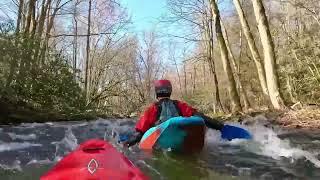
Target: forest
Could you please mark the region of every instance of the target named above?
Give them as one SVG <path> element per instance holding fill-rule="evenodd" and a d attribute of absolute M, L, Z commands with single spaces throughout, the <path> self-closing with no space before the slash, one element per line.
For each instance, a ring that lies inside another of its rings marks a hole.
<path fill-rule="evenodd" d="M 155 100 L 153 81 L 162 78 L 172 80 L 174 87 L 174 98 L 186 101 L 202 111 L 212 114 L 233 114 L 253 111 L 290 109 L 296 105 L 307 106 L 320 106 L 320 1 L 316 0 L 183 0 L 166 0 L 166 5 L 170 12 L 158 20 L 160 25 L 139 34 L 132 32 L 131 16 L 120 0 L 5 0 L 0 2 L 0 123 L 8 123 L 28 121 L 40 121 L 88 119 L 98 116 L 112 116 L 127 117 L 136 116 L 151 102 Z M 162 27 L 174 27 L 181 30 L 173 32 Z"/>

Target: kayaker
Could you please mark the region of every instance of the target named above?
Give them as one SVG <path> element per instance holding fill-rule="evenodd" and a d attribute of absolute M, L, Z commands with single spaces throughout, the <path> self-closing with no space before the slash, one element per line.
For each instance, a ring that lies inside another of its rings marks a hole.
<path fill-rule="evenodd" d="M 217 130 L 221 130 L 224 126 L 224 124 L 217 120 L 211 118 L 197 111 L 197 110 L 186 103 L 181 101 L 175 100 L 170 99 L 172 91 L 172 83 L 168 80 L 156 80 L 154 83 L 155 92 L 157 100 L 157 102 L 151 104 L 145 111 L 140 118 L 136 124 L 135 128 L 136 132 L 126 141 L 123 143 L 127 146 L 131 147 L 130 146 L 134 145 L 140 141 L 143 135 L 146 131 L 152 127 L 157 125 L 173 117 L 181 116 L 186 117 L 195 116 L 199 116 L 203 118 L 207 127 Z"/>

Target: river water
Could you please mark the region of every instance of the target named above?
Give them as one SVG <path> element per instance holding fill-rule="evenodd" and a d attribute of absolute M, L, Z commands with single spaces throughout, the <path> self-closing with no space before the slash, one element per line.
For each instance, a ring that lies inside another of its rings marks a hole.
<path fill-rule="evenodd" d="M 320 179 L 320 131 L 286 131 L 276 127 L 270 128 L 265 127 L 262 123 L 258 123 L 248 126 L 243 126 L 239 124 L 232 124 L 248 129 L 253 135 L 254 139 L 249 141 L 245 140 L 235 140 L 228 142 L 221 140 L 219 132 L 212 130 L 208 130 L 206 136 L 206 145 L 202 152 L 190 155 L 184 154 L 176 154 L 169 151 L 159 151 L 151 153 L 140 151 L 136 146 L 129 149 L 123 147 L 117 143 L 117 135 L 133 128 L 134 124 L 133 120 L 129 119 L 120 120 L 112 119 L 107 120 L 103 119 L 99 119 L 95 121 L 85 122 L 69 122 L 49 123 L 37 124 L 39 123 L 23 124 L 16 126 L 0 126 L 0 180 L 33 180 L 37 179 L 49 169 L 66 154 L 76 148 L 79 143 L 91 138 L 98 138 L 107 140 L 123 153 L 138 167 L 152 179 L 186 180 L 209 179 L 263 179 L 268 180 L 285 179 L 289 180 L 294 179 Z M 257 121 L 264 119 L 264 117 L 256 117 Z"/>

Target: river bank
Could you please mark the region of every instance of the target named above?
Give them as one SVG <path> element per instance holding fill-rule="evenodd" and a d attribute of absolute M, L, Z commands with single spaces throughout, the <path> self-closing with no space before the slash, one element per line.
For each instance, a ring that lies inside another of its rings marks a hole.
<path fill-rule="evenodd" d="M 298 106 L 300 107 L 291 108 L 286 110 L 278 111 L 272 110 L 248 111 L 248 112 L 235 115 L 230 114 L 217 117 L 219 120 L 231 122 L 239 122 L 248 125 L 256 123 L 257 119 L 259 121 L 264 121 L 259 123 L 265 124 L 265 126 L 269 126 L 276 125 L 288 129 L 320 129 L 320 106 Z M 52 110 L 37 109 L 27 104 L 28 103 L 10 101 L 10 100 L 2 98 L 0 101 L 0 124 L 14 124 L 35 122 L 39 123 L 65 121 L 94 120 L 98 118 L 128 118 L 120 115 L 109 115 L 96 112 L 92 110 L 77 111 L 71 112 L 60 112 Z M 256 118 L 258 117 L 264 117 L 262 118 Z"/>
<path fill-rule="evenodd" d="M 17 125 L 21 123 L 35 123 L 55 122 L 76 121 L 90 121 L 95 120 L 99 118 L 108 119 L 119 119 L 128 118 L 129 116 L 122 115 L 118 114 L 105 113 L 97 112 L 93 109 L 88 108 L 80 110 L 79 109 L 75 109 L 71 111 L 58 111 L 54 109 L 44 109 L 35 107 L 29 104 L 22 101 L 11 100 L 7 98 L 2 97 L 0 100 L 0 125 Z"/>
<path fill-rule="evenodd" d="M 246 125 L 257 123 L 256 121 L 259 121 L 259 123 L 269 127 L 272 126 L 278 126 L 285 129 L 306 129 L 304 130 L 320 129 L 320 106 L 300 106 L 299 108 L 283 110 L 279 111 L 273 110 L 253 111 L 241 114 L 235 115 L 229 115 L 218 117 L 224 120 L 224 121 L 239 122 Z"/>
<path fill-rule="evenodd" d="M 97 119 L 98 117 L 97 113 L 90 111 L 86 111 L 82 112 L 76 111 L 71 112 L 63 111 L 60 112 L 52 109 L 43 109 L 34 107 L 27 103 L 20 101 L 14 101 L 7 98 L 0 98 L 0 124 L 4 125 L 7 124 L 31 123 L 34 122 L 41 123 L 48 122 L 67 121 L 90 120 Z"/>
<path fill-rule="evenodd" d="M 310 107 L 305 107 L 301 109 L 297 110 L 290 110 L 282 114 L 276 119 L 276 123 L 280 125 L 285 128 L 312 129 L 320 129 L 320 108 L 318 107 L 312 107 L 308 106 Z"/>

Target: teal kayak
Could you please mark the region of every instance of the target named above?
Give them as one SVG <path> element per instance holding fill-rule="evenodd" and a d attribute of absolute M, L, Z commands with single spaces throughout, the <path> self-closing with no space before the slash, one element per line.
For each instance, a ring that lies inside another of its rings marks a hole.
<path fill-rule="evenodd" d="M 187 117 L 183 117 L 175 117 L 168 120 L 162 123 L 157 126 L 150 129 L 144 134 L 140 142 L 139 147 L 146 150 L 156 149 L 160 148 L 161 149 L 170 149 L 173 151 L 198 151 L 202 149 L 204 145 L 205 133 L 205 125 L 204 121 L 201 117 L 195 116 Z"/>

